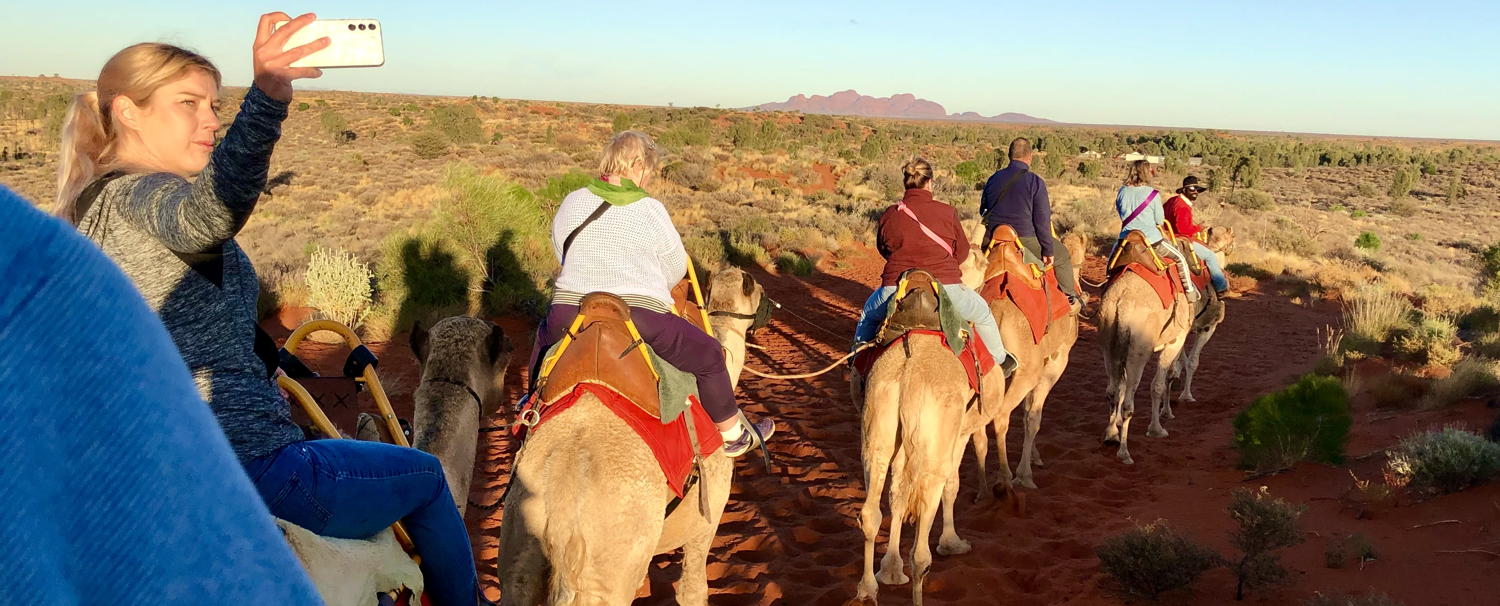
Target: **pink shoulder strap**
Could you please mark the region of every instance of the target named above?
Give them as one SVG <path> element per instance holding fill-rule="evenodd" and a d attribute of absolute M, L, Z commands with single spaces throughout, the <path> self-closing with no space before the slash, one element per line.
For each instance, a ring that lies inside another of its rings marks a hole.
<path fill-rule="evenodd" d="M 950 257 L 954 255 L 953 247 L 924 224 L 910 208 L 903 202 L 897 205 L 898 209 L 915 221 L 923 233 L 947 252 Z"/>

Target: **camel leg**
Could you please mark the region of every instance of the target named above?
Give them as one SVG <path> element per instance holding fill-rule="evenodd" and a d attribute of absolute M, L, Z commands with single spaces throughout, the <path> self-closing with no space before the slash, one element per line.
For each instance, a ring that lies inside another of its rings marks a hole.
<path fill-rule="evenodd" d="M 1165 437 L 1169 434 L 1160 424 L 1161 411 L 1163 404 L 1170 396 L 1167 389 L 1167 372 L 1176 362 L 1185 344 L 1186 334 L 1165 346 L 1161 352 L 1156 373 L 1151 386 L 1152 416 L 1147 436 L 1156 438 Z"/>
<path fill-rule="evenodd" d="M 971 435 L 971 441 L 975 452 L 978 469 L 979 486 L 974 499 L 974 503 L 980 503 L 993 496 L 984 487 L 988 486 L 987 465 L 987 458 L 989 447 L 989 440 L 988 423 L 982 423 Z"/>
<path fill-rule="evenodd" d="M 1041 466 L 1041 461 L 1037 453 L 1036 438 L 1039 431 L 1043 409 L 1047 398 L 1066 364 L 1065 361 L 1044 374 L 1027 399 L 1025 413 L 1025 432 L 1022 456 L 1017 469 L 1017 484 L 1030 489 L 1036 489 L 1032 474 L 1032 465 Z"/>
<path fill-rule="evenodd" d="M 944 524 L 937 550 L 939 554 L 947 556 L 968 553 L 971 549 L 971 545 L 959 537 L 956 531 L 954 516 L 954 505 L 959 491 L 960 483 L 959 471 L 965 444 L 960 441 L 950 462 L 951 474 L 944 486 L 942 510 Z"/>
<path fill-rule="evenodd" d="M 874 555 L 875 545 L 882 522 L 881 504 L 888 478 L 899 422 L 896 397 L 892 389 L 884 384 L 871 390 L 864 413 L 863 458 L 865 473 L 866 498 L 859 515 L 861 527 L 865 537 L 864 552 L 864 572 L 858 587 L 856 599 L 874 602 L 878 594 L 877 578 L 874 567 Z"/>
<path fill-rule="evenodd" d="M 1102 441 L 1105 445 L 1117 445 L 1120 441 L 1119 429 L 1123 410 L 1123 403 L 1120 394 L 1124 377 L 1122 371 L 1123 360 L 1118 361 L 1114 360 L 1107 346 L 1104 355 L 1104 360 L 1107 377 L 1106 399 L 1111 409 L 1110 416 Z"/>
<path fill-rule="evenodd" d="M 681 577 L 675 587 L 678 606 L 708 606 L 708 584 L 706 574 L 706 564 L 710 548 L 714 538 L 714 532 L 705 532 L 702 536 L 691 539 L 683 546 L 682 567 Z"/>
<path fill-rule="evenodd" d="M 932 555 L 930 547 L 930 533 L 937 510 L 936 505 L 945 487 L 929 474 L 923 474 L 918 486 L 912 488 L 926 493 L 919 501 L 923 510 L 917 512 L 917 531 L 911 556 L 913 575 L 913 606 L 921 606 L 923 602 L 923 586 L 930 570 L 932 561 Z"/>
<path fill-rule="evenodd" d="M 899 585 L 907 583 L 910 579 L 903 571 L 904 565 L 900 552 L 901 537 L 907 512 L 906 508 L 909 498 L 905 492 L 918 488 L 906 485 L 903 476 L 908 463 L 906 454 L 898 447 L 898 451 L 893 462 L 890 483 L 891 516 L 889 522 L 887 549 L 876 577 L 879 582 L 889 585 Z"/>
<path fill-rule="evenodd" d="M 1183 380 L 1183 387 L 1180 400 L 1186 402 L 1196 402 L 1191 390 L 1193 377 L 1199 365 L 1199 361 L 1202 351 L 1217 329 L 1216 323 L 1205 331 L 1199 334 L 1184 359 L 1185 370 Z"/>
<path fill-rule="evenodd" d="M 1129 426 L 1134 414 L 1134 395 L 1139 385 L 1150 352 L 1147 348 L 1145 351 L 1130 351 L 1125 362 L 1124 377 L 1116 391 L 1116 406 L 1118 413 L 1118 435 L 1119 445 L 1116 456 L 1125 464 L 1134 464 L 1128 450 Z"/>
<path fill-rule="evenodd" d="M 996 450 L 999 462 L 999 477 L 992 486 L 997 496 L 1001 492 L 1008 490 L 1013 478 L 1008 459 L 1007 439 L 1010 420 L 1014 407 L 1003 405 L 999 413 L 993 421 L 996 443 Z"/>
<path fill-rule="evenodd" d="M 542 548 L 541 537 L 546 524 L 546 512 L 541 499 L 523 487 L 512 487 L 512 493 L 506 501 L 506 517 L 500 529 L 500 545 L 497 567 L 502 593 L 501 604 L 505 606 L 535 606 L 542 603 L 550 573 L 549 567 Z"/>

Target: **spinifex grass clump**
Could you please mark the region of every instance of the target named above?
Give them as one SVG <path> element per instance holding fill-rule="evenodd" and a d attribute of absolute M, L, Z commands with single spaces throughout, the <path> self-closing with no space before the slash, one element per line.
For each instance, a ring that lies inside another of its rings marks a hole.
<path fill-rule="evenodd" d="M 1098 547 L 1097 552 L 1102 570 L 1114 578 L 1125 593 L 1154 600 L 1163 593 L 1190 586 L 1203 572 L 1222 565 L 1222 560 L 1218 554 L 1172 529 L 1165 521 L 1159 520 L 1110 538 Z"/>
<path fill-rule="evenodd" d="M 1234 418 L 1234 445 L 1241 455 L 1241 466 L 1263 472 L 1284 469 L 1302 461 L 1337 463 L 1342 460 L 1344 447 L 1352 420 L 1346 391 L 1338 378 L 1309 375 L 1282 391 L 1260 397 Z"/>

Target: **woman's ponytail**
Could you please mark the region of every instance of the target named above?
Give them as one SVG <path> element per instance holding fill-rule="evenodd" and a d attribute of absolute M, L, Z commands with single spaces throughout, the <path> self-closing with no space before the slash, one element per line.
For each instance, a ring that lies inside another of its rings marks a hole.
<path fill-rule="evenodd" d="M 95 177 L 112 142 L 106 130 L 96 91 L 77 94 L 66 114 L 61 133 L 60 154 L 57 186 L 56 215 L 75 225 L 81 217 L 75 216 L 75 205 L 77 196 Z"/>

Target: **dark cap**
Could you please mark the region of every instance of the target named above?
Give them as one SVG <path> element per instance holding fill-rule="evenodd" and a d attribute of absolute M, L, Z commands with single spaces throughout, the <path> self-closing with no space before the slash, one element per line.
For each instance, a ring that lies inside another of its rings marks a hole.
<path fill-rule="evenodd" d="M 1200 191 L 1207 191 L 1209 188 L 1205 185 L 1201 184 L 1199 180 L 1196 176 L 1188 175 L 1190 176 L 1185 177 L 1180 188 L 1176 190 L 1176 193 L 1182 193 L 1190 187 L 1198 189 Z"/>

